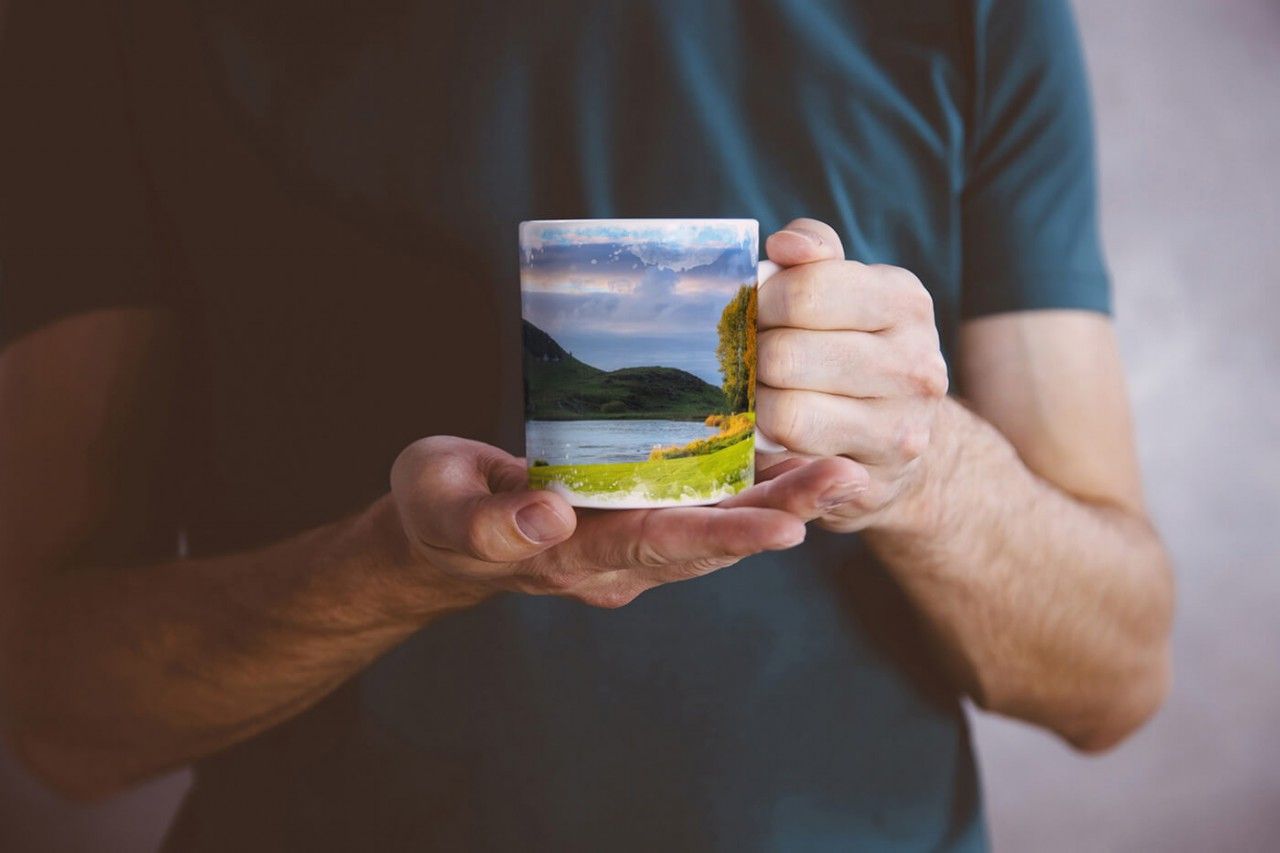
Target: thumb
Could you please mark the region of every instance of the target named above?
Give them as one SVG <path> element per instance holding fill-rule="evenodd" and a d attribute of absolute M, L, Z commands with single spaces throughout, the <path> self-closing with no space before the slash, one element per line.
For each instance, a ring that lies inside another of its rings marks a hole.
<path fill-rule="evenodd" d="M 453 437 L 434 437 L 417 442 L 402 453 L 392 470 L 392 490 L 405 532 L 415 546 L 428 551 L 447 551 L 486 562 L 505 563 L 523 561 L 570 537 L 576 526 L 576 516 L 564 498 L 547 491 L 509 490 L 512 481 L 523 481 L 525 471 L 519 460 L 499 449 L 479 442 Z"/>
<path fill-rule="evenodd" d="M 782 267 L 827 260 L 843 260 L 845 256 L 840 237 L 832 227 L 815 219 L 800 218 L 792 221 L 782 229 L 769 236 L 766 242 L 766 251 L 768 258 Z"/>
<path fill-rule="evenodd" d="M 492 563 L 511 563 L 523 561 L 569 538 L 576 526 L 576 515 L 564 499 L 549 492 L 539 490 L 501 493 L 483 496 L 469 503 L 456 503 L 441 515 L 447 527 L 446 547 L 465 556 Z"/>

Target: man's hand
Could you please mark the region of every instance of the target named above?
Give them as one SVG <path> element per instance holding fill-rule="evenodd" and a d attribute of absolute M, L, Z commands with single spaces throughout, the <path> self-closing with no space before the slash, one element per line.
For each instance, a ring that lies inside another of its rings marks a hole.
<path fill-rule="evenodd" d="M 931 297 L 914 274 L 900 268 L 845 261 L 840 238 L 830 226 L 811 219 L 798 219 L 769 237 L 766 246 L 770 259 L 785 268 L 762 285 L 759 294 L 758 424 L 764 433 L 798 454 L 847 457 L 865 468 L 867 487 L 821 517 L 822 526 L 841 532 L 858 530 L 884 520 L 919 477 L 921 459 L 929 445 L 938 405 L 948 388 L 947 367 L 940 352 Z"/>
<path fill-rule="evenodd" d="M 757 423 L 765 433 L 800 455 L 841 455 L 860 462 L 868 474 L 868 490 L 821 518 L 824 526 L 840 531 L 865 530 L 865 541 L 907 595 L 940 651 L 939 660 L 958 686 L 980 706 L 1051 728 L 1081 750 L 1099 751 L 1118 743 L 1156 710 L 1168 686 L 1172 584 L 1167 558 L 1144 513 L 1120 364 L 1110 323 L 1103 315 L 1066 311 L 1023 312 L 971 321 L 961 328 L 958 357 L 974 411 L 944 398 L 948 384 L 928 295 L 917 279 L 905 270 L 843 261 L 840 239 L 826 224 L 798 219 L 767 241 L 768 256 L 783 268 L 759 292 Z"/>
<path fill-rule="evenodd" d="M 704 575 L 758 552 L 790 548 L 804 540 L 806 523 L 866 490 L 865 473 L 846 459 L 824 459 L 799 467 L 792 463 L 765 484 L 746 490 L 720 506 L 621 511 L 581 510 L 577 513 L 563 498 L 551 492 L 526 490 L 527 472 L 523 461 L 491 446 L 460 438 L 441 436 L 418 440 L 401 454 L 392 470 L 392 495 L 413 555 L 443 578 L 471 591 L 478 598 L 501 591 L 569 596 L 598 607 L 621 607 L 654 586 Z"/>

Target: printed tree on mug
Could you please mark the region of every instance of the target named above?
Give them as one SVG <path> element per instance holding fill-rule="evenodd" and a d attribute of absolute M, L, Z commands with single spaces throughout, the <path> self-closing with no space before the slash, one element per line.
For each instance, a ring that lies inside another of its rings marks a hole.
<path fill-rule="evenodd" d="M 756 332 L 757 310 L 756 286 L 744 285 L 724 308 L 717 328 L 719 337 L 717 355 L 724 380 L 723 389 L 729 413 L 754 411 L 756 372 Z"/>

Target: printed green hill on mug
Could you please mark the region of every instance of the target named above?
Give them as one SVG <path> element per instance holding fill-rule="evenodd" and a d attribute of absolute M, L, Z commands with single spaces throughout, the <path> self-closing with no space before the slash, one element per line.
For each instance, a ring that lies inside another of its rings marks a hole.
<path fill-rule="evenodd" d="M 704 420 L 710 412 L 724 411 L 725 397 L 721 389 L 686 371 L 669 367 L 631 367 L 607 371 L 589 365 L 573 357 L 548 334 L 531 323 L 523 321 L 526 417 L 532 420 L 642 419 Z"/>

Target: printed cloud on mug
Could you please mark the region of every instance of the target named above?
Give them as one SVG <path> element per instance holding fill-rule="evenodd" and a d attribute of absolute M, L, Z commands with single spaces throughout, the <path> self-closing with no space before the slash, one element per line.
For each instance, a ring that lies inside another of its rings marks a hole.
<path fill-rule="evenodd" d="M 754 405 L 758 228 L 755 220 L 589 220 L 524 222 L 520 228 L 527 456 L 532 487 L 553 489 L 578 506 L 622 508 L 715 503 L 751 485 L 754 477 Z"/>

